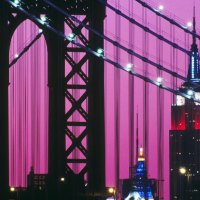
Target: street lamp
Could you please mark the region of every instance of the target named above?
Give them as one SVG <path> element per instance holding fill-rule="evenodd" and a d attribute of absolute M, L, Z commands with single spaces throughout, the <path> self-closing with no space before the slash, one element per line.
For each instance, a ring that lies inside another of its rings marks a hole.
<path fill-rule="evenodd" d="M 185 167 L 180 167 L 179 170 L 180 174 L 184 175 L 184 173 L 185 175 L 187 171 Z"/>
<path fill-rule="evenodd" d="M 111 194 L 114 198 L 114 200 L 116 200 L 116 189 L 114 187 L 110 187 L 109 189 L 108 187 L 108 193 Z"/>

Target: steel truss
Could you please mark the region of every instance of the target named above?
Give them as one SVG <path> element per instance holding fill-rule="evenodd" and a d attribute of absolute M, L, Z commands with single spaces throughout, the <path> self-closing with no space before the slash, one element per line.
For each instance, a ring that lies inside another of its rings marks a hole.
<path fill-rule="evenodd" d="M 83 177 L 87 171 L 87 166 L 88 152 L 87 148 L 81 142 L 87 137 L 88 129 L 88 114 L 87 107 L 84 108 L 83 105 L 87 104 L 88 94 L 88 90 L 89 78 L 87 73 L 86 75 L 86 70 L 82 69 L 88 61 L 89 57 L 86 52 L 79 48 L 75 47 L 71 47 L 70 42 L 67 42 L 66 45 L 65 58 L 71 68 L 71 70 L 65 78 L 66 89 L 65 92 L 65 96 L 68 102 L 70 102 L 72 106 L 65 114 L 66 120 L 66 124 L 65 128 L 66 134 L 70 139 L 72 143 L 66 151 L 66 160 L 67 166 L 66 164 L 67 171 L 73 171 L 69 165 L 73 163 L 80 164 L 84 163 L 85 165 L 79 173 Z M 72 33 L 75 34 L 75 38 L 79 40 L 86 46 L 90 45 L 88 40 L 81 31 L 82 31 L 83 26 L 76 26 L 73 21 L 66 17 L 65 22 L 70 28 Z M 70 156 L 76 149 L 77 147 L 85 158 L 70 158 Z M 84 53 L 84 55 L 78 63 L 74 59 L 72 56 L 75 53 Z M 77 111 L 80 116 L 76 116 L 76 118 L 82 117 L 82 121 L 76 120 L 72 122 L 73 114 Z M 78 74 L 81 79 L 81 84 L 74 83 L 74 77 Z M 80 127 L 81 132 L 78 137 L 74 131 L 77 130 L 77 127 Z M 88 15 L 83 19 L 83 23 L 89 23 Z M 80 97 L 76 98 L 76 94 L 81 92 L 82 94 Z M 83 93 L 80 91 L 84 91 Z M 72 53 L 72 55 L 69 54 Z"/>
<path fill-rule="evenodd" d="M 87 172 L 88 177 L 88 192 L 99 195 L 105 190 L 105 174 L 104 170 L 105 164 L 104 119 L 104 79 L 103 60 L 87 53 L 84 49 L 75 47 L 68 41 L 57 36 L 49 30 L 36 23 L 39 27 L 44 29 L 43 34 L 46 39 L 48 51 L 49 101 L 49 189 L 56 193 L 59 191 L 57 183 L 58 179 L 63 175 L 69 176 L 74 175 L 83 178 Z M 41 14 L 46 14 L 49 24 L 54 26 L 60 31 L 64 31 L 64 23 L 68 26 L 76 37 L 85 47 L 89 47 L 93 49 L 103 48 L 103 39 L 99 38 L 89 31 L 87 37 L 83 33 L 83 25 L 77 25 L 70 19 L 54 12 L 43 0 L 32 0 L 30 1 L 19 1 L 19 5 L 16 6 L 10 5 L 5 2 L 0 3 L 2 12 L 0 14 L 2 21 L 0 25 L 1 32 L 0 41 L 4 41 L 2 46 L 4 51 L 0 57 L 0 76 L 3 76 L 0 81 L 0 90 L 3 91 L 0 101 L 1 121 L 2 129 L 0 139 L 1 144 L 0 147 L 0 157 L 3 162 L 2 166 L 0 184 L 1 188 L 8 188 L 0 193 L 0 198 L 3 199 L 7 195 L 9 186 L 8 179 L 8 102 L 9 52 L 9 45 L 13 34 L 20 23 L 29 18 L 20 11 L 20 7 L 33 14 L 39 18 Z M 92 27 L 103 33 L 103 21 L 105 17 L 105 8 L 93 0 L 60 1 L 52 0 L 50 1 L 65 9 L 72 15 L 81 15 L 83 24 L 88 24 Z M 85 164 L 78 174 L 73 169 L 72 164 Z M 71 54 L 85 54 L 78 63 Z M 81 158 L 71 156 L 77 148 L 82 154 Z M 74 117 L 74 113 L 78 113 L 78 118 L 84 119 L 81 121 L 76 121 Z M 66 138 L 71 141 L 71 145 L 65 149 L 67 144 L 65 144 Z M 78 137 L 74 131 L 78 127 L 81 131 Z M 79 84 L 75 81 L 77 74 L 80 78 Z M 66 109 L 66 104 L 72 104 L 71 109 Z M 68 63 L 66 67 L 71 67 L 70 71 L 65 69 L 65 62 Z M 94 11 L 98 6 L 99 12 Z M 65 74 L 66 70 L 70 72 Z M 86 140 L 86 144 L 82 143 Z M 52 198 L 57 197 L 53 195 Z"/>

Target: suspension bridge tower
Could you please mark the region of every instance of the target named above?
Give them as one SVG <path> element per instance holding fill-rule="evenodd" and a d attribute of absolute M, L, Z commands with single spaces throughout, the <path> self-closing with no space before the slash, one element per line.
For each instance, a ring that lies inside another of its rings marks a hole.
<path fill-rule="evenodd" d="M 188 95 L 191 99 L 186 99 L 178 95 L 176 104 L 172 106 L 172 128 L 170 131 L 170 195 L 170 199 L 173 200 L 177 199 L 184 200 L 192 199 L 196 200 L 199 199 L 200 193 L 200 127 L 200 104 L 193 101 L 193 99 L 200 100 L 200 79 L 199 58 L 198 49 L 196 44 L 196 40 L 195 19 L 194 15 L 193 22 L 193 42 L 191 46 L 189 66 L 187 79 L 189 80 L 181 85 L 179 91 L 184 93 Z"/>
<path fill-rule="evenodd" d="M 0 88 L 0 181 L 0 199 L 7 199 L 9 187 L 9 174 L 8 117 L 8 97 L 9 75 L 9 47 L 12 36 L 19 24 L 28 19 L 34 22 L 42 29 L 47 44 L 48 54 L 48 76 L 49 98 L 49 135 L 48 146 L 49 150 L 48 167 L 48 199 L 62 199 L 61 191 L 63 186 L 60 186 L 60 180 L 66 180 L 66 185 L 69 186 L 67 194 L 70 200 L 77 199 L 81 199 L 80 195 L 83 179 L 88 181 L 87 194 L 90 194 L 92 199 L 101 199 L 105 188 L 105 153 L 104 130 L 104 64 L 102 60 L 90 54 L 84 49 L 71 45 L 69 41 L 49 29 L 49 27 L 53 27 L 58 32 L 64 33 L 66 25 L 71 31 L 73 37 L 80 41 L 85 47 L 93 50 L 102 49 L 104 44 L 103 40 L 90 31 L 83 31 L 86 24 L 103 34 L 104 30 L 105 7 L 100 4 L 97 0 L 72 0 L 68 1 L 64 0 L 38 0 L 22 1 L 6 0 L 0 2 Z M 71 55 L 76 53 L 84 55 L 78 63 Z M 83 167 L 78 173 L 72 169 L 71 165 L 82 165 Z M 70 157 L 77 148 L 81 153 L 83 157 Z M 72 16 L 78 16 L 82 20 L 80 24 L 74 23 Z M 73 112 L 77 112 L 82 120 L 76 121 L 73 117 Z M 82 79 L 78 84 L 72 80 L 76 74 Z M 37 20 L 41 18 L 41 15 L 46 17 L 47 21 L 42 24 Z M 79 128 L 80 132 L 78 136 L 72 131 Z M 71 104 L 71 109 L 66 109 L 66 103 Z M 70 145 L 66 145 L 66 137 L 70 141 Z M 78 92 L 80 97 L 72 95 Z M 87 70 L 82 66 L 88 66 Z M 86 139 L 86 145 L 82 143 Z M 67 17 L 66 13 L 70 14 Z"/>

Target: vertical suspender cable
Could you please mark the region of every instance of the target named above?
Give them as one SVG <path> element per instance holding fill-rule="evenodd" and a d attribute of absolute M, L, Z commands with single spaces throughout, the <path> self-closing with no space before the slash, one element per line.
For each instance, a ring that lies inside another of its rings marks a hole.
<path fill-rule="evenodd" d="M 143 142 L 145 159 L 147 168 L 148 168 L 148 163 L 149 147 L 148 149 L 149 133 L 148 129 L 149 127 L 148 123 L 149 108 L 148 104 L 149 98 L 148 91 L 149 93 L 149 86 L 147 82 L 144 82 L 143 85 Z M 148 33 L 145 31 L 143 31 L 143 38 L 142 42 L 143 44 L 142 51 L 143 51 L 142 53 L 145 58 L 149 57 L 148 56 L 147 51 L 148 53 Z M 143 25 L 147 26 L 147 11 L 145 7 L 142 7 L 142 21 Z M 143 62 L 143 73 L 145 77 L 148 77 L 148 64 L 145 62 Z M 144 191 L 145 195 L 145 199 L 147 199 L 147 192 L 146 188 L 147 186 L 145 182 Z"/>
<path fill-rule="evenodd" d="M 120 168 L 120 70 L 116 69 L 114 69 L 114 88 L 115 106 L 115 147 L 116 151 L 115 151 L 116 177 L 116 188 L 118 191 L 119 187 Z M 120 16 L 116 14 L 115 17 L 115 27 L 116 41 L 119 41 L 120 39 Z M 114 47 L 114 51 L 116 62 L 118 62 L 119 64 L 120 58 L 120 53 L 119 48 Z M 116 8 L 119 8 L 119 1 L 121 0 L 117 0 L 115 4 Z"/>
<path fill-rule="evenodd" d="M 25 83 L 26 79 L 26 68 L 25 70 L 26 63 L 26 59 L 24 59 L 24 64 L 22 69 L 23 71 L 23 80 L 22 78 L 23 82 L 22 81 L 23 89 L 23 93 L 24 97 L 22 107 L 23 105 L 23 114 L 22 118 L 23 122 L 22 122 L 23 142 L 23 147 L 22 151 L 23 159 L 23 165 L 24 175 L 23 180 L 25 180 L 25 184 L 24 182 L 25 185 L 27 181 L 26 178 L 26 172 L 27 174 L 26 167 L 26 135 L 27 133 L 25 128 L 26 128 L 27 117 L 26 119 L 25 115 L 26 117 L 26 84 L 25 86 L 26 82 Z"/>
<path fill-rule="evenodd" d="M 9 148 L 10 152 L 10 162 L 9 166 L 10 170 L 10 184 L 13 184 L 14 182 L 14 169 L 13 165 L 14 161 L 14 148 L 15 144 L 14 141 L 13 124 L 15 116 L 14 115 L 14 84 L 13 86 L 14 78 L 14 67 L 10 69 L 9 70 L 9 84 L 10 89 L 9 94 L 9 103 L 10 101 L 9 110 L 10 119 L 9 122 L 9 132 L 10 144 Z M 13 46 L 12 43 L 11 46 Z M 13 52 L 13 49 L 12 50 Z"/>
<path fill-rule="evenodd" d="M 158 104 L 157 109 L 157 165 L 158 181 L 158 190 L 159 188 L 158 192 L 159 200 L 160 198 L 161 185 L 160 183 L 161 179 L 160 181 L 160 151 L 159 153 L 160 149 L 160 92 L 158 87 L 157 89 L 157 106 Z M 160 61 L 160 54 L 159 47 L 160 49 L 159 43 L 159 39 L 156 39 L 156 47 L 157 63 L 161 62 Z M 159 29 L 159 18 L 160 17 L 156 16 L 156 30 L 158 33 Z M 160 72 L 161 71 L 157 70 L 157 76 L 160 76 Z"/>
<path fill-rule="evenodd" d="M 23 139 L 22 136 L 22 129 L 21 125 L 22 117 L 22 105 L 20 97 L 23 95 L 22 92 L 21 84 L 22 72 L 21 67 L 22 66 L 18 65 L 18 93 L 17 91 L 18 95 L 18 110 L 19 108 L 18 113 L 18 135 L 19 133 L 18 140 L 19 156 L 19 160 L 22 162 L 19 162 L 19 169 L 18 174 L 19 182 L 20 186 L 21 184 L 23 173 L 22 156 L 22 144 L 23 146 L 22 139 Z M 19 36 L 19 40 L 18 41 L 19 43 L 18 48 L 21 43 L 22 43 L 22 39 L 23 35 L 21 33 Z"/>
<path fill-rule="evenodd" d="M 149 106 L 149 84 L 146 82 L 144 82 L 143 95 L 144 100 L 143 101 L 143 138 L 144 151 L 146 162 L 147 167 L 148 167 L 148 163 L 149 147 L 148 143 L 149 143 Z M 143 55 L 146 59 L 148 56 L 148 46 L 149 48 L 148 39 L 148 33 L 145 31 L 143 31 Z M 142 7 L 142 17 L 143 23 L 146 27 L 147 23 L 147 11 L 145 7 Z M 148 77 L 148 64 L 145 62 L 143 62 L 143 70 L 144 76 Z"/>
<path fill-rule="evenodd" d="M 134 76 L 130 75 L 129 76 L 129 97 L 129 157 L 130 175 L 128 176 L 132 177 L 132 169 L 134 165 L 134 152 L 135 154 L 134 147 L 134 126 Z M 129 48 L 133 50 L 134 50 L 135 28 L 129 21 Z M 132 10 L 133 12 L 133 1 L 131 0 L 129 0 L 129 17 L 133 18 Z M 134 66 L 134 57 L 131 55 L 129 55 L 129 60 Z"/>
<path fill-rule="evenodd" d="M 28 170 L 27 169 L 27 157 L 28 159 L 27 152 L 27 134 L 28 136 L 27 125 L 28 120 L 27 113 L 27 66 L 26 68 L 27 64 L 27 58 L 24 59 L 25 63 L 23 67 L 24 67 L 24 97 L 25 95 L 24 104 L 24 127 L 23 125 L 24 133 L 24 143 L 25 143 L 23 152 L 24 156 L 24 166 L 25 164 L 24 170 L 26 174 Z M 27 181 L 25 177 L 26 183 L 27 185 Z"/>
<path fill-rule="evenodd" d="M 174 71 L 175 71 L 175 48 L 172 47 L 174 46 L 170 46 L 170 62 L 171 70 Z M 170 40 L 173 42 L 175 42 L 175 38 L 174 36 L 175 32 L 175 28 L 173 24 L 170 23 Z M 176 80 L 174 76 L 170 76 L 170 81 L 172 84 L 172 88 L 175 89 L 176 89 Z M 174 104 L 175 100 L 175 95 L 172 94 L 171 97 L 172 97 L 171 99 Z"/>
<path fill-rule="evenodd" d="M 36 114 L 36 142 L 37 140 L 36 145 L 36 153 L 37 151 L 36 155 L 38 159 L 34 158 L 36 159 L 37 173 L 39 172 L 40 166 L 40 135 L 39 137 L 40 133 L 40 123 L 39 125 L 40 121 L 39 118 L 40 114 L 39 105 L 39 93 L 40 89 L 39 84 L 40 78 L 39 80 L 40 74 L 40 69 L 39 71 L 38 66 L 39 64 L 38 59 L 36 59 L 36 66 L 35 64 L 36 71 L 36 75 L 35 73 L 36 79 L 36 109 L 37 107 Z M 35 46 L 34 53 L 34 57 L 37 57 L 37 46 Z"/>
<path fill-rule="evenodd" d="M 158 171 L 159 189 L 159 198 L 160 200 L 163 199 L 163 178 L 164 180 L 163 173 L 163 166 L 164 168 L 163 161 L 164 153 L 163 149 L 164 144 L 163 123 L 163 108 L 164 110 L 163 102 L 164 98 L 163 97 L 164 93 L 162 92 L 164 91 L 159 88 L 157 90 L 157 100 L 158 104 L 157 113 L 157 122 L 158 126 L 157 129 L 157 133 L 158 155 L 157 157 L 158 161 Z M 157 63 L 161 64 L 162 66 L 163 58 L 163 43 L 161 40 L 157 39 Z M 157 32 L 160 33 L 161 33 L 161 18 L 158 16 L 156 16 L 156 24 Z M 162 71 L 158 70 L 156 74 L 160 77 L 162 77 Z"/>

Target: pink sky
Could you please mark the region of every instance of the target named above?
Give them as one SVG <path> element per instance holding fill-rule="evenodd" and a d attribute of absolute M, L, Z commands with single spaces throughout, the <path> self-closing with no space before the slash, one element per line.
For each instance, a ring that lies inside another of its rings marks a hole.
<path fill-rule="evenodd" d="M 144 82 L 137 78 L 134 79 L 134 102 L 130 102 L 130 96 L 132 93 L 129 86 L 130 77 L 128 73 L 117 70 L 112 66 L 105 64 L 105 80 L 106 146 L 106 180 L 107 186 L 115 186 L 117 170 L 116 172 L 115 164 L 119 165 L 119 179 L 129 178 L 129 157 L 130 149 L 129 145 L 130 139 L 129 134 L 136 132 L 136 120 L 131 121 L 130 114 L 132 111 L 135 118 L 138 109 L 139 119 L 140 146 L 144 146 L 143 141 L 143 135 L 145 128 L 149 135 L 149 160 L 148 173 L 150 178 L 158 178 L 158 157 L 157 142 L 160 131 L 157 127 L 161 113 L 162 119 L 160 124 L 163 124 L 162 133 L 163 137 L 164 173 L 164 194 L 165 200 L 169 200 L 169 191 L 168 140 L 170 125 L 170 107 L 172 103 L 172 95 L 168 92 L 164 92 L 159 90 L 154 86 L 147 84 L 147 93 L 146 100 L 148 103 L 148 112 L 145 113 L 144 104 L 145 100 L 144 95 Z M 22 57 L 16 65 L 10 71 L 10 109 L 14 109 L 12 105 L 19 105 L 18 110 L 10 110 L 10 128 L 10 143 L 15 142 L 14 146 L 11 145 L 10 162 L 11 160 L 10 175 L 11 173 L 10 181 L 12 185 L 25 185 L 25 177 L 29 170 L 31 165 L 35 166 L 37 172 L 44 173 L 47 171 L 47 155 L 45 142 L 47 139 L 47 113 L 48 103 L 46 105 L 48 93 L 47 87 L 46 56 L 46 49 L 44 43 L 44 39 L 40 39 L 28 53 Z M 112 12 L 108 9 L 105 24 L 105 32 L 108 36 L 126 46 L 156 62 L 160 62 L 163 66 L 179 73 L 185 76 L 188 63 L 188 58 L 181 51 L 176 51 L 171 55 L 172 48 L 168 45 L 155 39 L 156 38 L 148 34 L 145 36 L 143 31 L 134 25 L 130 25 L 126 20 L 119 18 Z M 117 1 L 111 0 L 108 2 L 115 6 L 119 2 L 119 8 L 128 15 L 133 15 L 136 20 L 143 22 L 153 30 L 162 34 L 169 39 L 174 39 L 179 45 L 189 50 L 191 38 L 181 31 L 175 28 L 171 38 L 170 37 L 170 30 L 171 26 L 163 20 L 158 18 L 149 11 L 143 9 L 139 4 L 132 0 L 119 0 Z M 153 67 L 145 64 L 121 50 L 116 51 L 112 44 L 105 43 L 105 55 L 111 59 L 117 61 L 122 65 L 126 65 L 129 61 L 134 64 L 134 70 L 144 75 L 144 69 L 147 69 L 147 76 L 155 81 L 159 72 Z M 181 18 L 182 26 L 192 19 L 193 1 L 189 0 L 164 0 L 160 1 L 154 0 L 155 9 L 158 5 L 163 4 L 165 8 L 163 12 L 175 18 Z M 29 40 L 31 35 L 37 33 L 37 28 L 29 23 L 26 22 L 15 34 L 10 50 L 10 55 L 13 55 L 21 49 L 25 41 Z M 197 32 L 199 34 L 200 20 L 200 2 L 196 0 Z M 172 88 L 172 79 L 168 74 L 164 73 L 159 75 L 165 78 L 163 83 Z M 115 135 L 117 130 L 119 134 L 119 160 L 116 161 L 116 152 Z M 12 88 L 19 87 L 24 84 L 14 98 Z M 158 104 L 159 100 L 157 95 L 161 94 L 163 106 L 159 109 Z M 18 136 L 21 134 L 24 138 L 22 147 Z M 129 40 L 131 31 L 134 36 L 132 44 Z M 28 151 L 26 155 L 21 155 L 24 148 Z M 21 118 L 25 123 L 20 122 L 18 117 L 20 112 Z M 180 85 L 182 81 L 178 80 L 176 87 Z M 128 12 L 131 4 L 134 8 Z M 27 109 L 21 107 L 26 103 Z M 37 145 L 42 153 L 38 153 Z M 130 124 L 135 125 L 132 130 Z M 161 26 L 156 28 L 160 21 Z M 117 118 L 120 122 L 115 124 Z M 36 49 L 40 46 L 40 52 Z M 26 78 L 32 75 L 32 79 Z M 132 104 L 134 110 L 130 110 Z M 12 153 L 15 147 L 15 154 Z M 15 82 L 15 87 L 11 84 Z M 33 139 L 34 144 L 30 143 Z M 18 175 L 22 172 L 23 176 Z M 75 56 L 77 60 L 80 58 Z"/>

